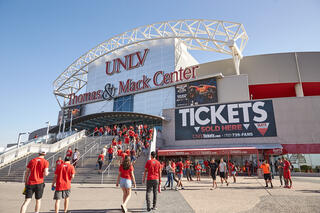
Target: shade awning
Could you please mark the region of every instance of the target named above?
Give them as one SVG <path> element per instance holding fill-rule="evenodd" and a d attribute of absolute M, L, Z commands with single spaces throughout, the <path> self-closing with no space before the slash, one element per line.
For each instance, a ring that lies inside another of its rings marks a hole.
<path fill-rule="evenodd" d="M 186 156 L 191 155 L 195 156 L 204 155 L 222 155 L 229 154 L 236 155 L 253 154 L 257 154 L 259 150 L 266 150 L 270 151 L 270 149 L 272 153 L 282 153 L 282 148 L 281 144 L 253 144 L 255 145 L 243 146 L 245 145 L 237 146 L 233 145 L 233 146 L 229 145 L 223 146 L 225 147 L 219 146 L 215 147 L 199 148 L 176 148 L 172 149 L 168 148 L 159 149 L 158 151 L 158 155 L 161 156 Z"/>

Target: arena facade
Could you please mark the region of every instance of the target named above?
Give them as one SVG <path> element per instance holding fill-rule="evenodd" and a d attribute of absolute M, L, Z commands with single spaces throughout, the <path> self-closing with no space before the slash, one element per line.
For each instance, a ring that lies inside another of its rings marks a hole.
<path fill-rule="evenodd" d="M 211 156 L 222 157 L 242 162 L 246 160 L 257 161 L 266 157 L 272 161 L 279 156 L 286 154 L 295 166 L 305 165 L 320 166 L 320 70 L 320 52 L 293 52 L 247 56 L 243 57 L 242 52 L 248 39 L 244 26 L 238 23 L 210 20 L 178 20 L 158 23 L 133 29 L 105 41 L 83 55 L 67 68 L 54 82 L 54 93 L 62 110 L 59 114 L 58 125 L 50 131 L 62 132 L 66 129 L 92 129 L 97 126 L 113 125 L 123 123 L 147 123 L 154 126 L 158 129 L 157 147 L 159 156 L 166 157 L 190 156 L 201 161 Z M 212 51 L 231 55 L 229 59 L 200 64 L 190 53 L 189 50 Z"/>

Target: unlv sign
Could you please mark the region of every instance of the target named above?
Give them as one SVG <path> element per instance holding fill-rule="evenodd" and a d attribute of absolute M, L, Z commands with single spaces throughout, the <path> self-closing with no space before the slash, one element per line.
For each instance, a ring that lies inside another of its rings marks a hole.
<path fill-rule="evenodd" d="M 265 101 L 257 101 L 238 103 L 223 104 L 177 109 L 175 111 L 175 128 L 176 140 L 203 139 L 228 138 L 253 137 L 264 137 L 277 136 L 274 115 L 272 100 L 267 100 Z"/>
<path fill-rule="evenodd" d="M 106 64 L 106 75 L 108 75 L 110 76 L 116 73 L 120 73 L 121 71 L 121 67 L 125 70 L 129 70 L 137 68 L 144 65 L 149 49 L 144 49 L 143 53 L 140 51 L 127 55 L 122 58 L 118 58 L 114 59 L 111 61 L 107 61 Z M 136 61 L 136 63 L 133 62 Z"/>

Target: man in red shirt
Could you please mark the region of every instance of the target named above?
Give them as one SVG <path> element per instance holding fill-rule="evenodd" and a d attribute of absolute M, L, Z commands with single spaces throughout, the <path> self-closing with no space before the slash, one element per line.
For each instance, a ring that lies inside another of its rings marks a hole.
<path fill-rule="evenodd" d="M 189 156 L 185 162 L 186 174 L 188 182 L 189 181 L 193 181 L 191 174 L 191 170 L 190 165 L 191 167 L 191 162 L 189 158 Z"/>
<path fill-rule="evenodd" d="M 183 171 L 183 167 L 184 167 L 182 162 L 182 158 L 180 158 L 180 160 L 176 165 L 177 170 L 176 171 L 178 179 L 178 183 L 176 187 L 176 190 L 178 190 L 178 187 L 181 187 L 181 189 L 185 189 L 184 188 L 182 184 Z"/>
<path fill-rule="evenodd" d="M 111 144 L 110 147 L 109 146 L 108 151 L 109 163 L 112 161 L 113 157 L 113 152 L 114 150 Z"/>
<path fill-rule="evenodd" d="M 285 182 L 285 184 L 284 188 L 291 188 L 292 186 L 291 173 L 290 169 L 291 165 L 289 161 L 286 158 L 282 157 L 283 162 L 284 166 L 283 169 L 283 174 Z M 289 187 L 289 183 L 290 181 L 290 185 Z"/>
<path fill-rule="evenodd" d="M 55 174 L 52 185 L 52 189 L 54 186 L 55 188 L 54 200 L 56 200 L 55 205 L 55 213 L 59 213 L 60 200 L 64 198 L 64 212 L 68 211 L 69 200 L 71 185 L 71 180 L 74 178 L 75 174 L 75 170 L 74 166 L 70 164 L 70 160 L 67 156 L 64 163 L 55 171 Z"/>
<path fill-rule="evenodd" d="M 101 153 L 98 157 L 97 162 L 99 166 L 99 170 L 98 173 L 102 173 L 102 167 L 104 159 L 104 156 L 102 151 Z"/>
<path fill-rule="evenodd" d="M 150 204 L 150 197 L 151 189 L 153 192 L 153 210 L 156 210 L 157 195 L 158 185 L 161 181 L 161 167 L 160 162 L 155 159 L 156 154 L 153 150 L 151 153 L 151 160 L 148 160 L 145 166 L 145 170 L 143 178 L 143 183 L 145 183 L 145 178 L 147 173 L 147 184 L 146 195 L 147 207 L 147 211 L 151 211 Z"/>
<path fill-rule="evenodd" d="M 49 163 L 48 161 L 44 159 L 44 157 L 46 153 L 44 150 L 40 150 L 39 155 L 39 157 L 37 157 L 31 160 L 28 164 L 25 173 L 25 183 L 26 187 L 25 196 L 25 200 L 22 206 L 21 207 L 20 213 L 25 213 L 34 193 L 35 193 L 36 203 L 35 208 L 35 212 L 37 213 L 40 211 L 41 201 L 44 189 L 44 176 L 47 176 L 49 173 Z"/>
<path fill-rule="evenodd" d="M 72 148 L 70 147 L 68 147 L 68 149 L 66 153 L 66 157 L 67 157 L 71 158 L 73 151 L 72 153 Z"/>

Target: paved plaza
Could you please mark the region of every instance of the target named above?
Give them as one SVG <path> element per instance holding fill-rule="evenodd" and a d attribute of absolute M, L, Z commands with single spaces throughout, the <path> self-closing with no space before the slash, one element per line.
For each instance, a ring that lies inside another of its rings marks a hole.
<path fill-rule="evenodd" d="M 267 212 L 320 212 L 320 177 L 293 177 L 294 187 L 291 189 L 286 189 L 279 187 L 279 181 L 276 176 L 273 189 L 264 187 L 264 180 L 253 177 L 238 177 L 238 182 L 235 184 L 231 183 L 229 186 L 218 184 L 218 189 L 210 190 L 211 184 L 211 180 L 207 178 L 203 178 L 201 182 L 194 181 L 190 182 L 184 181 L 185 189 L 179 191 L 169 190 L 161 192 L 158 198 L 158 210 L 155 212 L 177 212 L 181 213 L 194 212 L 217 212 L 221 213 L 226 212 L 252 213 Z M 100 185 L 96 184 L 73 184 L 70 205 L 70 213 L 86 213 L 121 212 L 120 207 L 122 196 L 121 189 L 109 184 Z M 17 213 L 25 197 L 22 195 L 23 183 L 6 183 L 0 182 L 0 213 Z M 131 199 L 128 204 L 129 212 L 145 212 L 145 191 L 143 186 L 139 186 L 132 195 Z M 54 209 L 53 193 L 51 190 L 51 185 L 47 182 L 42 203 L 41 212 L 45 212 L 52 213 Z M 33 212 L 34 206 L 34 201 L 29 205 L 28 212 Z"/>

